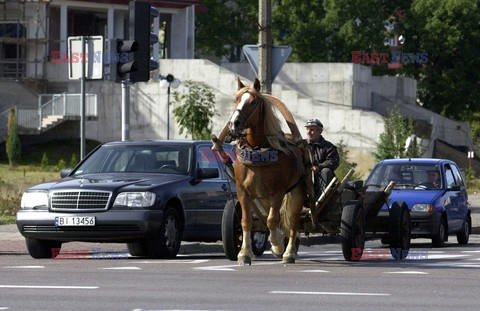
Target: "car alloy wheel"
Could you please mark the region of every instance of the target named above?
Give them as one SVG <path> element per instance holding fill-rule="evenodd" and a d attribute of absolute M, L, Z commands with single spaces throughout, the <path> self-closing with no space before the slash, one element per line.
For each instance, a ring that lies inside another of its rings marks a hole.
<path fill-rule="evenodd" d="M 176 245 L 178 242 L 178 225 L 174 216 L 170 215 L 165 221 L 165 240 L 167 248 L 172 249 L 174 249 Z"/>

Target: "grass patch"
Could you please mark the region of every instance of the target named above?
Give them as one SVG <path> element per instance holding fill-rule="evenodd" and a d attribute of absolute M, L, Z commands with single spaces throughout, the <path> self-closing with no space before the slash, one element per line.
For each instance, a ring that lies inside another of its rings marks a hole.
<path fill-rule="evenodd" d="M 15 224 L 15 218 L 16 220 L 15 216 L 0 216 L 0 225 L 13 224 Z"/>
<path fill-rule="evenodd" d="M 69 139 L 67 140 L 55 140 L 39 144 L 22 146 L 22 152 L 19 164 L 22 166 L 26 166 L 37 167 L 41 165 L 42 156 L 45 153 L 48 159 L 47 166 L 56 166 L 62 159 L 68 166 L 73 154 L 75 154 L 78 161 L 80 159 L 80 139 Z M 94 140 L 86 140 L 85 146 L 86 154 L 87 154 L 102 143 Z M 8 164 L 8 160 L 5 151 L 5 141 L 0 146 L 0 163 Z"/>
<path fill-rule="evenodd" d="M 80 158 L 80 139 L 70 139 L 66 140 L 56 140 L 34 145 L 30 145 L 22 146 L 22 155 L 18 166 L 14 167 L 9 166 L 5 151 L 5 141 L 0 146 L 0 224 L 11 223 L 15 223 L 15 216 L 20 207 L 21 198 L 24 191 L 30 187 L 38 184 L 53 180 L 60 179 L 60 171 L 62 168 L 75 166 Z M 86 140 L 86 144 L 85 149 L 87 154 L 98 146 L 100 142 L 92 140 Z M 45 154 L 48 161 L 42 164 L 42 157 Z M 72 157 L 76 159 L 75 163 L 72 163 Z"/>
<path fill-rule="evenodd" d="M 0 164 L 0 224 L 9 223 L 15 223 L 15 216 L 20 207 L 21 198 L 24 191 L 28 188 L 34 185 L 48 181 L 60 178 L 59 171 L 55 171 L 53 167 L 48 167 L 49 171 L 41 171 L 38 167 L 24 166 L 19 166 L 15 168 L 11 168 L 5 164 Z"/>

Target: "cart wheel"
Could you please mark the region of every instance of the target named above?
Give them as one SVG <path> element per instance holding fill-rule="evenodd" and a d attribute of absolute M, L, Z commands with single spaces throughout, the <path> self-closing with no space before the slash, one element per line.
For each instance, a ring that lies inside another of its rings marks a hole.
<path fill-rule="evenodd" d="M 268 243 L 268 232 L 263 232 L 257 231 L 251 233 L 251 238 L 252 252 L 253 252 L 255 256 L 262 256 L 267 247 Z"/>
<path fill-rule="evenodd" d="M 397 260 L 402 260 L 406 258 L 408 254 L 410 247 L 411 235 L 411 231 L 410 214 L 407 205 L 403 202 L 394 202 L 391 207 L 389 211 L 389 224 L 390 250 L 393 258 Z"/>
<path fill-rule="evenodd" d="M 345 261 L 359 261 L 362 257 L 365 241 L 365 224 L 362 205 L 355 201 L 350 201 L 343 208 L 341 222 L 340 234 L 342 242 L 342 250 Z"/>
<path fill-rule="evenodd" d="M 241 224 L 241 207 L 239 202 L 228 201 L 224 209 L 222 220 L 222 241 L 223 247 L 226 257 L 230 260 L 235 261 L 237 260 L 237 256 L 240 250 L 242 242 L 242 233 L 243 235 Z"/>

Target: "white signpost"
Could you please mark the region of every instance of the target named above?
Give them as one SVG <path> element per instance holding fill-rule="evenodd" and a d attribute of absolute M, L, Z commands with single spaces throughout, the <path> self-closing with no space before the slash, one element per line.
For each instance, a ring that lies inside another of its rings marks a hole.
<path fill-rule="evenodd" d="M 103 78 L 104 43 L 103 36 L 93 36 L 85 37 L 85 53 L 87 54 L 84 58 L 82 50 L 82 37 L 68 37 L 68 57 L 69 79 L 74 80 L 81 78 L 82 70 L 82 65 L 85 64 L 85 78 L 89 80 L 99 79 Z"/>
<path fill-rule="evenodd" d="M 77 37 L 68 37 L 68 55 L 69 79 L 80 79 L 81 83 L 80 124 L 80 158 L 82 161 L 85 156 L 85 79 L 103 79 L 103 50 L 104 41 L 102 36 L 79 36 Z"/>

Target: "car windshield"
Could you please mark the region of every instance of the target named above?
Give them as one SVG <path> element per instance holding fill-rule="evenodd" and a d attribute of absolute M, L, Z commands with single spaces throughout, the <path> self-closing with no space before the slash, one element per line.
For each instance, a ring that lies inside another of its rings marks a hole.
<path fill-rule="evenodd" d="M 191 169 L 192 151 L 192 147 L 183 145 L 106 145 L 101 147 L 88 157 L 86 161 L 73 172 L 74 176 L 97 173 L 150 173 L 177 174 L 188 175 Z"/>
<path fill-rule="evenodd" d="M 439 166 L 434 164 L 421 164 L 409 163 L 385 164 L 385 163 L 376 166 L 374 170 L 370 175 L 366 182 L 366 186 L 377 187 L 381 187 L 392 181 L 396 182 L 395 189 L 407 189 L 424 190 L 437 189 L 442 187 L 443 180 L 442 180 Z"/>

